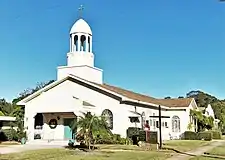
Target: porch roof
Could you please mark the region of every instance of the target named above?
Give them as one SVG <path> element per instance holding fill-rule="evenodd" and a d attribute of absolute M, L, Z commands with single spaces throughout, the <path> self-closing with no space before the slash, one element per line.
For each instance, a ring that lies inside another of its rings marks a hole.
<path fill-rule="evenodd" d="M 6 116 L 0 116 L 0 121 L 16 121 L 16 117 Z"/>

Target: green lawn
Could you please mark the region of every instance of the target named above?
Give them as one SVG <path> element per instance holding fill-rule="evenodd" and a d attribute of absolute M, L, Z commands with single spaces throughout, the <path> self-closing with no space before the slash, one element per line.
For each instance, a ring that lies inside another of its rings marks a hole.
<path fill-rule="evenodd" d="M 164 143 L 163 147 L 167 148 L 171 148 L 181 151 L 186 152 L 184 151 L 189 151 L 202 146 L 209 145 L 207 144 L 212 143 L 208 141 L 194 140 L 170 140 L 172 141 L 168 141 L 164 142 Z"/>
<path fill-rule="evenodd" d="M 26 151 L 28 152 L 17 153 L 5 155 L 0 155 L 0 159 L 3 160 L 150 160 L 148 159 L 155 160 L 164 160 L 172 155 L 168 152 L 147 151 L 126 151 L 108 152 L 98 151 L 86 152 L 74 150 L 60 149 L 44 149 L 46 150 Z"/>
<path fill-rule="evenodd" d="M 216 147 L 210 151 L 207 152 L 211 155 L 224 156 L 225 158 L 225 144 L 222 145 L 217 147 Z M 198 157 L 193 158 L 190 160 L 207 160 L 205 159 L 210 160 L 217 160 L 220 158 L 211 158 L 200 156 Z"/>
<path fill-rule="evenodd" d="M 225 140 L 225 135 L 222 135 L 222 139 Z"/>
<path fill-rule="evenodd" d="M 145 151 L 141 148 L 136 146 L 116 145 L 99 145 L 100 149 L 100 150 L 93 151 L 89 152 L 85 152 L 77 150 L 61 149 L 49 149 L 30 151 L 5 155 L 0 155 L 0 159 L 3 160 L 59 160 L 150 160 L 148 159 L 155 160 L 164 160 L 172 156 L 174 153 L 170 151 Z M 181 151 L 185 151 L 194 149 L 204 145 L 206 145 L 211 142 L 201 141 L 176 140 L 164 142 L 165 143 L 164 147 L 168 147 L 180 150 Z"/>
<path fill-rule="evenodd" d="M 213 158 L 198 156 L 200 157 L 195 157 L 188 160 L 221 160 L 217 158 Z"/>
<path fill-rule="evenodd" d="M 224 156 L 225 158 L 225 144 L 224 143 L 223 145 L 216 147 L 210 151 L 209 150 L 209 154 L 217 155 L 222 156 Z"/>
<path fill-rule="evenodd" d="M 135 145 L 97 145 L 97 147 L 98 147 L 102 150 L 132 150 L 141 151 L 144 149 Z M 151 150 L 156 150 L 157 146 L 156 148 L 156 145 L 153 144 L 149 147 L 151 147 Z"/>

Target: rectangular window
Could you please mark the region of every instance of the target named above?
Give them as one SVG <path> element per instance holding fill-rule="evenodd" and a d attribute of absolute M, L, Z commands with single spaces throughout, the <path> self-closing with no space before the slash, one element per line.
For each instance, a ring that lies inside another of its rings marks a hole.
<path fill-rule="evenodd" d="M 164 127 L 164 120 L 162 123 L 162 127 Z"/>
<path fill-rule="evenodd" d="M 168 125 L 166 121 L 165 123 L 165 127 L 168 128 Z"/>
<path fill-rule="evenodd" d="M 156 127 L 159 128 L 159 121 L 156 121 Z"/>
<path fill-rule="evenodd" d="M 150 126 L 154 125 L 152 123 L 152 119 L 150 119 Z"/>
<path fill-rule="evenodd" d="M 139 123 L 140 122 L 138 117 L 128 117 L 130 118 L 130 122 L 133 123 Z"/>

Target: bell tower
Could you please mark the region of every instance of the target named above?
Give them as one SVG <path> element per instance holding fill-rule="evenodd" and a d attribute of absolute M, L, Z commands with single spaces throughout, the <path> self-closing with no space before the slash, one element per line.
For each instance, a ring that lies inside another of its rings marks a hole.
<path fill-rule="evenodd" d="M 96 68 L 94 65 L 94 55 L 92 49 L 92 32 L 90 27 L 86 21 L 80 17 L 73 25 L 70 31 L 70 44 L 69 53 L 67 53 L 67 66 L 62 66 L 58 67 L 57 80 L 61 79 L 71 74 L 78 77 L 101 84 L 102 82 L 102 69 Z"/>
<path fill-rule="evenodd" d="M 67 55 L 67 65 L 70 66 L 79 65 L 83 65 L 94 66 L 94 55 L 92 52 L 92 32 L 89 25 L 82 19 L 79 19 L 73 26 L 70 31 L 70 51 Z"/>

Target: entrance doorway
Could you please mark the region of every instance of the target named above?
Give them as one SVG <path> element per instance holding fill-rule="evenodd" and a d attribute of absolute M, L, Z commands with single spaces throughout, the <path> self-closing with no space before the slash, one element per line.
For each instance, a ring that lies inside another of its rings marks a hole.
<path fill-rule="evenodd" d="M 72 129 L 72 123 L 74 122 L 75 118 L 64 118 L 64 139 L 75 139 L 74 131 Z"/>

